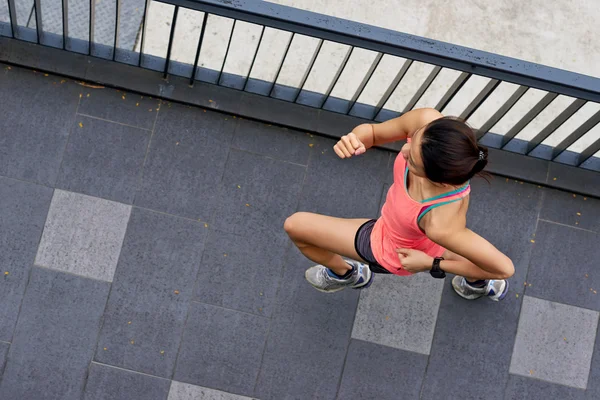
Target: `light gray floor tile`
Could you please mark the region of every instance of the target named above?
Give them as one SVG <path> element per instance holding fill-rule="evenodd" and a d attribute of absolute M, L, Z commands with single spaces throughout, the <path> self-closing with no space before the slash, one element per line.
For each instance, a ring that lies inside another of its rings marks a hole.
<path fill-rule="evenodd" d="M 407 277 L 376 275 L 375 280 L 370 288 L 361 292 L 358 308 L 352 334 L 353 338 L 428 355 L 430 351 L 443 287 L 443 280 L 434 279 L 429 274 L 422 273 Z"/>
<path fill-rule="evenodd" d="M 36 264 L 50 268 L 105 281 L 112 281 L 117 264 L 129 218 L 131 210 L 131 206 L 88 196 L 64 191 L 56 190 L 53 197 L 48 216 L 36 258 Z"/>
<path fill-rule="evenodd" d="M 598 322 L 598 312 L 535 298 L 525 295 L 521 312 L 517 334 L 510 367 L 510 373 L 525 376 L 531 376 L 554 383 L 586 389 Z"/>
<path fill-rule="evenodd" d="M 250 398 L 217 390 L 199 386 L 184 383 L 176 381 L 172 381 L 171 388 L 169 394 L 168 400 L 250 400 Z"/>

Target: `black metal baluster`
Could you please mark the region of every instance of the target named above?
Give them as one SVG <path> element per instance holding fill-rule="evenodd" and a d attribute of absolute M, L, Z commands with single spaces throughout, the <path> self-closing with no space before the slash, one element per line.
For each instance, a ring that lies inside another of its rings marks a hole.
<path fill-rule="evenodd" d="M 146 0 L 144 4 L 143 18 L 141 34 L 140 47 L 138 63 L 138 67 L 141 66 L 144 47 L 145 35 L 146 28 L 147 14 L 149 9 L 148 4 L 151 0 Z"/>
<path fill-rule="evenodd" d="M 487 99 L 500 84 L 502 82 L 494 79 L 490 79 L 488 83 L 476 97 L 472 101 L 465 109 L 459 118 L 466 120 L 468 120 L 472 115 Z"/>
<path fill-rule="evenodd" d="M 587 101 L 579 99 L 575 99 L 566 109 L 553 120 L 533 138 L 528 142 L 526 153 L 529 154 L 536 147 L 550 136 L 554 132 L 561 126 L 582 107 L 586 104 Z"/>
<path fill-rule="evenodd" d="M 257 57 L 265 30 L 265 26 L 262 26 L 260 35 L 258 41 L 249 70 L 244 83 L 242 90 L 245 91 L 246 88 L 254 65 Z"/>
<path fill-rule="evenodd" d="M 280 63 L 276 74 L 270 89 L 268 93 L 269 93 L 268 96 L 271 97 L 276 83 L 279 77 L 281 71 L 286 59 L 288 53 L 292 42 L 295 35 L 295 33 L 292 33 L 288 42 L 285 50 Z"/>
<path fill-rule="evenodd" d="M 457 78 L 452 85 L 447 91 L 442 98 L 435 107 L 435 109 L 441 112 L 450 102 L 466 83 L 472 74 L 466 72 L 462 72 Z"/>
<path fill-rule="evenodd" d="M 322 47 L 324 40 L 320 39 L 307 68 L 299 86 L 298 90 L 292 102 L 296 103 L 312 70 Z"/>
<path fill-rule="evenodd" d="M 36 29 L 37 43 L 40 44 L 41 42 L 41 36 L 43 32 L 42 18 L 42 14 L 41 1 L 39 0 L 34 0 L 34 8 L 33 6 L 35 16 L 36 24 Z"/>
<path fill-rule="evenodd" d="M 173 15 L 171 26 L 169 39 L 167 53 L 165 63 L 164 71 L 163 75 L 166 79 L 168 74 L 168 69 L 171 55 L 174 36 L 177 16 L 178 14 L 179 6 L 175 6 L 175 9 Z"/>
<path fill-rule="evenodd" d="M 442 67 L 438 66 L 435 66 L 423 83 L 417 91 L 413 97 L 406 106 L 403 112 L 404 113 L 411 111 L 422 97 L 426 91 L 441 71 Z"/>
<path fill-rule="evenodd" d="M 486 134 L 498 121 L 504 117 L 521 98 L 529 89 L 528 87 L 524 86 L 519 86 L 517 89 L 503 105 L 481 126 L 479 130 L 477 130 L 476 135 L 478 140 Z"/>
<path fill-rule="evenodd" d="M 507 144 L 545 109 L 559 94 L 553 93 L 547 93 L 536 105 L 509 130 L 509 132 L 504 135 L 502 139 L 502 143 L 501 147 L 504 148 Z"/>
<path fill-rule="evenodd" d="M 413 62 L 413 60 L 407 59 L 380 99 L 376 106 L 372 119 L 375 120 L 385 105 L 389 100 L 395 91 L 409 69 Z"/>
<path fill-rule="evenodd" d="M 351 47 L 347 52 L 335 75 L 331 83 L 324 96 L 323 100 L 320 104 L 318 108 L 322 108 L 326 102 L 329 98 L 331 94 L 343 72 L 353 52 L 354 48 L 355 47 Z"/>
<path fill-rule="evenodd" d="M 216 84 L 219 85 L 226 61 L 229 51 L 232 39 L 237 21 L 238 20 L 234 20 L 232 28 L 230 34 L 227 46 L 226 51 L 217 79 Z"/>
<path fill-rule="evenodd" d="M 91 55 L 94 32 L 95 7 L 95 0 L 89 0 L 89 22 L 88 33 L 89 31 L 88 40 L 88 54 Z"/>
<path fill-rule="evenodd" d="M 119 20 L 120 14 L 120 0 L 115 0 L 115 9 L 116 7 L 115 16 L 115 27 L 114 32 L 113 53 L 113 62 L 116 58 L 116 54 L 118 43 Z"/>
<path fill-rule="evenodd" d="M 62 16 L 63 38 L 63 50 L 66 49 L 66 43 L 68 35 L 68 0 L 62 0 Z"/>
<path fill-rule="evenodd" d="M 16 9 L 15 0 L 7 0 L 8 5 L 9 15 L 11 27 L 11 33 L 13 38 L 16 38 L 16 32 L 17 20 Z"/>
<path fill-rule="evenodd" d="M 554 147 L 552 154 L 552 159 L 554 159 L 560 155 L 560 154 L 577 141 L 593 128 L 600 123 L 600 110 L 591 117 L 559 143 L 559 144 Z"/>
<path fill-rule="evenodd" d="M 593 156 L 599 151 L 600 151 L 600 138 L 593 143 L 580 153 L 580 154 L 577 161 L 577 166 L 579 166 L 585 162 L 587 160 Z"/>
<path fill-rule="evenodd" d="M 384 54 L 382 53 L 378 53 L 358 87 L 351 99 L 349 106 L 345 114 L 349 114 L 366 87 L 372 76 L 376 70 Z"/>
<path fill-rule="evenodd" d="M 197 48 L 197 51 L 195 57 L 194 65 L 191 77 L 190 78 L 190 85 L 193 85 L 197 71 L 199 59 L 200 54 L 204 36 L 207 23 L 207 19 L 209 14 L 205 12 L 203 18 L 201 31 L 199 41 Z"/>

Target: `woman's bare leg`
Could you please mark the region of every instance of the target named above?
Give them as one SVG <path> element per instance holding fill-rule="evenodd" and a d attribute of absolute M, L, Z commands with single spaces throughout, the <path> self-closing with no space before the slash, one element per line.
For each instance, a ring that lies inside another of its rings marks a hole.
<path fill-rule="evenodd" d="M 285 230 L 293 242 L 306 257 L 318 264 L 324 265 L 340 276 L 345 274 L 352 268 L 343 260 L 342 256 L 359 261 L 365 261 L 355 252 L 354 241 L 357 229 L 369 219 L 346 219 L 305 212 L 298 212 L 287 218 L 284 225 Z"/>

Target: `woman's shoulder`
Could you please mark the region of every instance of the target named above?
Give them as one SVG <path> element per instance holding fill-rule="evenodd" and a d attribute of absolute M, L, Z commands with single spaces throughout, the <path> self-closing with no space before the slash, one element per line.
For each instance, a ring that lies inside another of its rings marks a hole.
<path fill-rule="evenodd" d="M 427 236 L 445 233 L 450 233 L 456 230 L 464 229 L 466 226 L 466 217 L 468 209 L 470 196 L 469 194 L 457 201 L 434 208 L 424 216 L 420 223 L 421 228 L 426 232 Z"/>

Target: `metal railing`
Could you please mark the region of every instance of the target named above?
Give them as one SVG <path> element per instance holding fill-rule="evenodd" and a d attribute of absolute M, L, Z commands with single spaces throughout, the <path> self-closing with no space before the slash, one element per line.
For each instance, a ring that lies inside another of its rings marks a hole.
<path fill-rule="evenodd" d="M 593 156 L 600 151 L 600 137 L 595 130 L 600 124 L 600 110 L 584 115 L 583 108 L 600 104 L 600 79 L 502 56 L 372 26 L 260 1 L 226 0 L 159 0 L 173 8 L 170 18 L 166 53 L 163 57 L 146 51 L 152 28 L 148 10 L 155 1 L 143 0 L 134 46 L 130 48 L 119 46 L 123 0 L 115 0 L 113 20 L 102 23 L 114 26 L 113 43 L 97 43 L 94 35 L 98 21 L 95 0 L 89 0 L 87 38 L 70 36 L 71 19 L 69 9 L 75 2 L 62 0 L 61 26 L 45 30 L 41 0 L 34 0 L 30 23 L 18 24 L 15 0 L 6 0 L 8 5 L 10 23 L 0 23 L 0 35 L 6 36 L 151 69 L 188 78 L 190 82 L 203 81 L 310 106 L 379 121 L 408 111 L 418 105 L 434 107 L 442 112 L 460 96 L 468 98 L 456 114 L 467 120 L 484 108 L 488 116 L 476 127 L 479 140 L 487 145 L 528 155 L 600 171 L 600 159 Z M 239 21 L 256 25 L 260 33 L 246 74 L 234 74 L 224 70 Z M 201 66 L 203 48 L 206 44 L 206 30 L 210 19 L 223 16 L 232 23 L 221 45 L 226 49 L 218 69 Z M 251 77 L 258 59 L 266 27 L 288 34 L 280 58 L 266 61 L 276 66 L 270 80 Z M 193 63 L 173 59 L 173 49 L 177 44 L 176 33 L 182 10 L 198 12 L 194 19 L 200 28 L 196 43 L 186 43 L 194 49 Z M 292 43 L 301 37 L 313 38 L 316 43 L 303 70 L 298 72 L 297 85 L 280 83 L 282 68 L 294 52 Z M 335 64 L 329 81 L 317 90 L 306 89 L 307 81 L 319 72 L 316 67 L 317 61 L 327 55 L 322 48 L 329 42 L 345 46 L 342 56 Z M 365 71 L 356 80 L 351 95 L 337 97 L 333 95 L 358 50 L 374 52 Z M 428 64 L 431 70 L 408 95 L 408 100 L 401 108 L 391 101 L 416 65 Z M 432 85 L 448 70 L 456 72 L 451 81 L 441 83 L 445 90 L 423 104 L 423 99 L 433 90 Z M 502 135 L 493 130 L 517 106 L 524 110 Z M 395 57 L 404 60 L 393 72 L 382 78 L 379 73 L 384 57 Z M 552 106 L 559 110 L 547 117 L 546 121 L 524 139 L 519 135 Z M 489 101 L 504 83 L 515 85 L 513 91 L 500 101 Z M 363 97 L 367 87 L 380 86 L 380 94 L 366 101 Z M 486 78 L 485 85 L 475 91 L 470 83 L 477 78 Z M 541 91 L 539 98 L 525 102 L 525 97 L 534 90 Z M 579 151 L 570 151 L 576 142 L 579 146 Z M 558 140 L 555 132 L 563 129 Z M 559 101 L 570 97 L 568 104 Z"/>

